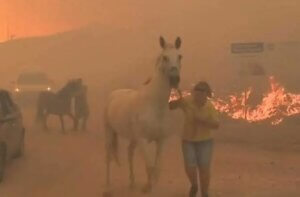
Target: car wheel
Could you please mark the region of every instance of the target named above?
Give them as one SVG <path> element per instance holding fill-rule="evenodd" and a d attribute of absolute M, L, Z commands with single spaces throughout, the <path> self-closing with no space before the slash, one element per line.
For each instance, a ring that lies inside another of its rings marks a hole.
<path fill-rule="evenodd" d="M 22 136 L 19 144 L 19 148 L 15 155 L 15 158 L 18 158 L 24 155 L 25 143 L 25 130 L 23 127 Z"/>
<path fill-rule="evenodd" d="M 4 174 L 6 159 L 6 147 L 4 143 L 1 143 L 0 146 L 0 182 L 2 182 Z"/>

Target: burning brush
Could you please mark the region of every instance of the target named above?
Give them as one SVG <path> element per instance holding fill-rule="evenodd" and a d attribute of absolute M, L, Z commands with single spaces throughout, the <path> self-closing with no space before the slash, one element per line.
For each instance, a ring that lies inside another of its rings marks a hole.
<path fill-rule="evenodd" d="M 220 112 L 225 114 L 233 119 L 241 119 L 245 120 L 250 123 L 255 122 L 266 120 L 270 120 L 272 125 L 276 125 L 282 122 L 285 117 L 292 116 L 300 113 L 300 94 L 294 94 L 286 91 L 284 87 L 277 82 L 275 80 L 273 76 L 269 77 L 270 86 L 270 90 L 265 94 L 263 96 L 261 103 L 253 107 L 246 104 L 252 92 L 252 88 L 247 89 L 246 91 L 240 94 L 230 95 L 229 94 L 228 99 L 224 100 L 220 98 L 212 98 L 211 100 L 216 109 Z M 172 90 L 170 97 L 170 101 L 175 100 L 179 98 L 179 94 L 176 90 Z M 182 94 L 183 97 L 188 95 L 191 93 L 188 91 L 183 91 Z"/>

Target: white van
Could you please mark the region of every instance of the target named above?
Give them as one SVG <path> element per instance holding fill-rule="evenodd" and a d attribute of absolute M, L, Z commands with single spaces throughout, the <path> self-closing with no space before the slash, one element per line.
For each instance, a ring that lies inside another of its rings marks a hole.
<path fill-rule="evenodd" d="M 37 71 L 35 72 L 24 72 L 20 74 L 15 82 L 13 82 L 13 90 L 16 101 L 20 104 L 26 104 L 35 103 L 36 100 L 39 93 L 43 91 L 52 91 L 53 87 L 53 81 L 49 79 L 48 75 L 43 72 Z"/>

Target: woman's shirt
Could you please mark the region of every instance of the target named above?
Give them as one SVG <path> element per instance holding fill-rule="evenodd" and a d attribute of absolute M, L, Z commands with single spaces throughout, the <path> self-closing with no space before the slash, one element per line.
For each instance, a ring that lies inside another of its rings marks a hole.
<path fill-rule="evenodd" d="M 186 141 L 200 141 L 212 139 L 211 128 L 209 128 L 198 123 L 199 120 L 204 121 L 210 123 L 219 123 L 219 115 L 212 103 L 208 100 L 207 101 L 202 107 L 197 106 L 193 99 L 194 98 L 190 95 L 179 99 L 180 100 L 170 102 L 170 108 L 173 109 L 179 108 L 183 110 L 185 116 L 184 125 L 184 130 L 182 135 L 182 139 Z"/>

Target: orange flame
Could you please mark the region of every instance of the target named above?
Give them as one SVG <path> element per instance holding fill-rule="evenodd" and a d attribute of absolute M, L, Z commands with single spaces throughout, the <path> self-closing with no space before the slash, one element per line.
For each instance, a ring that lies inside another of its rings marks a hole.
<path fill-rule="evenodd" d="M 286 91 L 284 87 L 275 81 L 274 77 L 270 77 L 270 90 L 264 96 L 261 103 L 257 106 L 253 107 L 247 105 L 247 101 L 252 92 L 252 88 L 250 88 L 244 92 L 240 94 L 228 95 L 229 99 L 226 101 L 220 98 L 215 98 L 211 100 L 213 104 L 218 111 L 227 115 L 233 119 L 242 119 L 247 121 L 251 123 L 266 120 L 270 120 L 272 125 L 276 125 L 281 123 L 285 117 L 292 116 L 300 113 L 300 94 L 294 94 Z M 178 99 L 179 94 L 175 92 L 177 91 L 172 91 L 170 98 L 170 101 Z M 185 96 L 191 93 L 185 90 L 181 95 Z"/>

